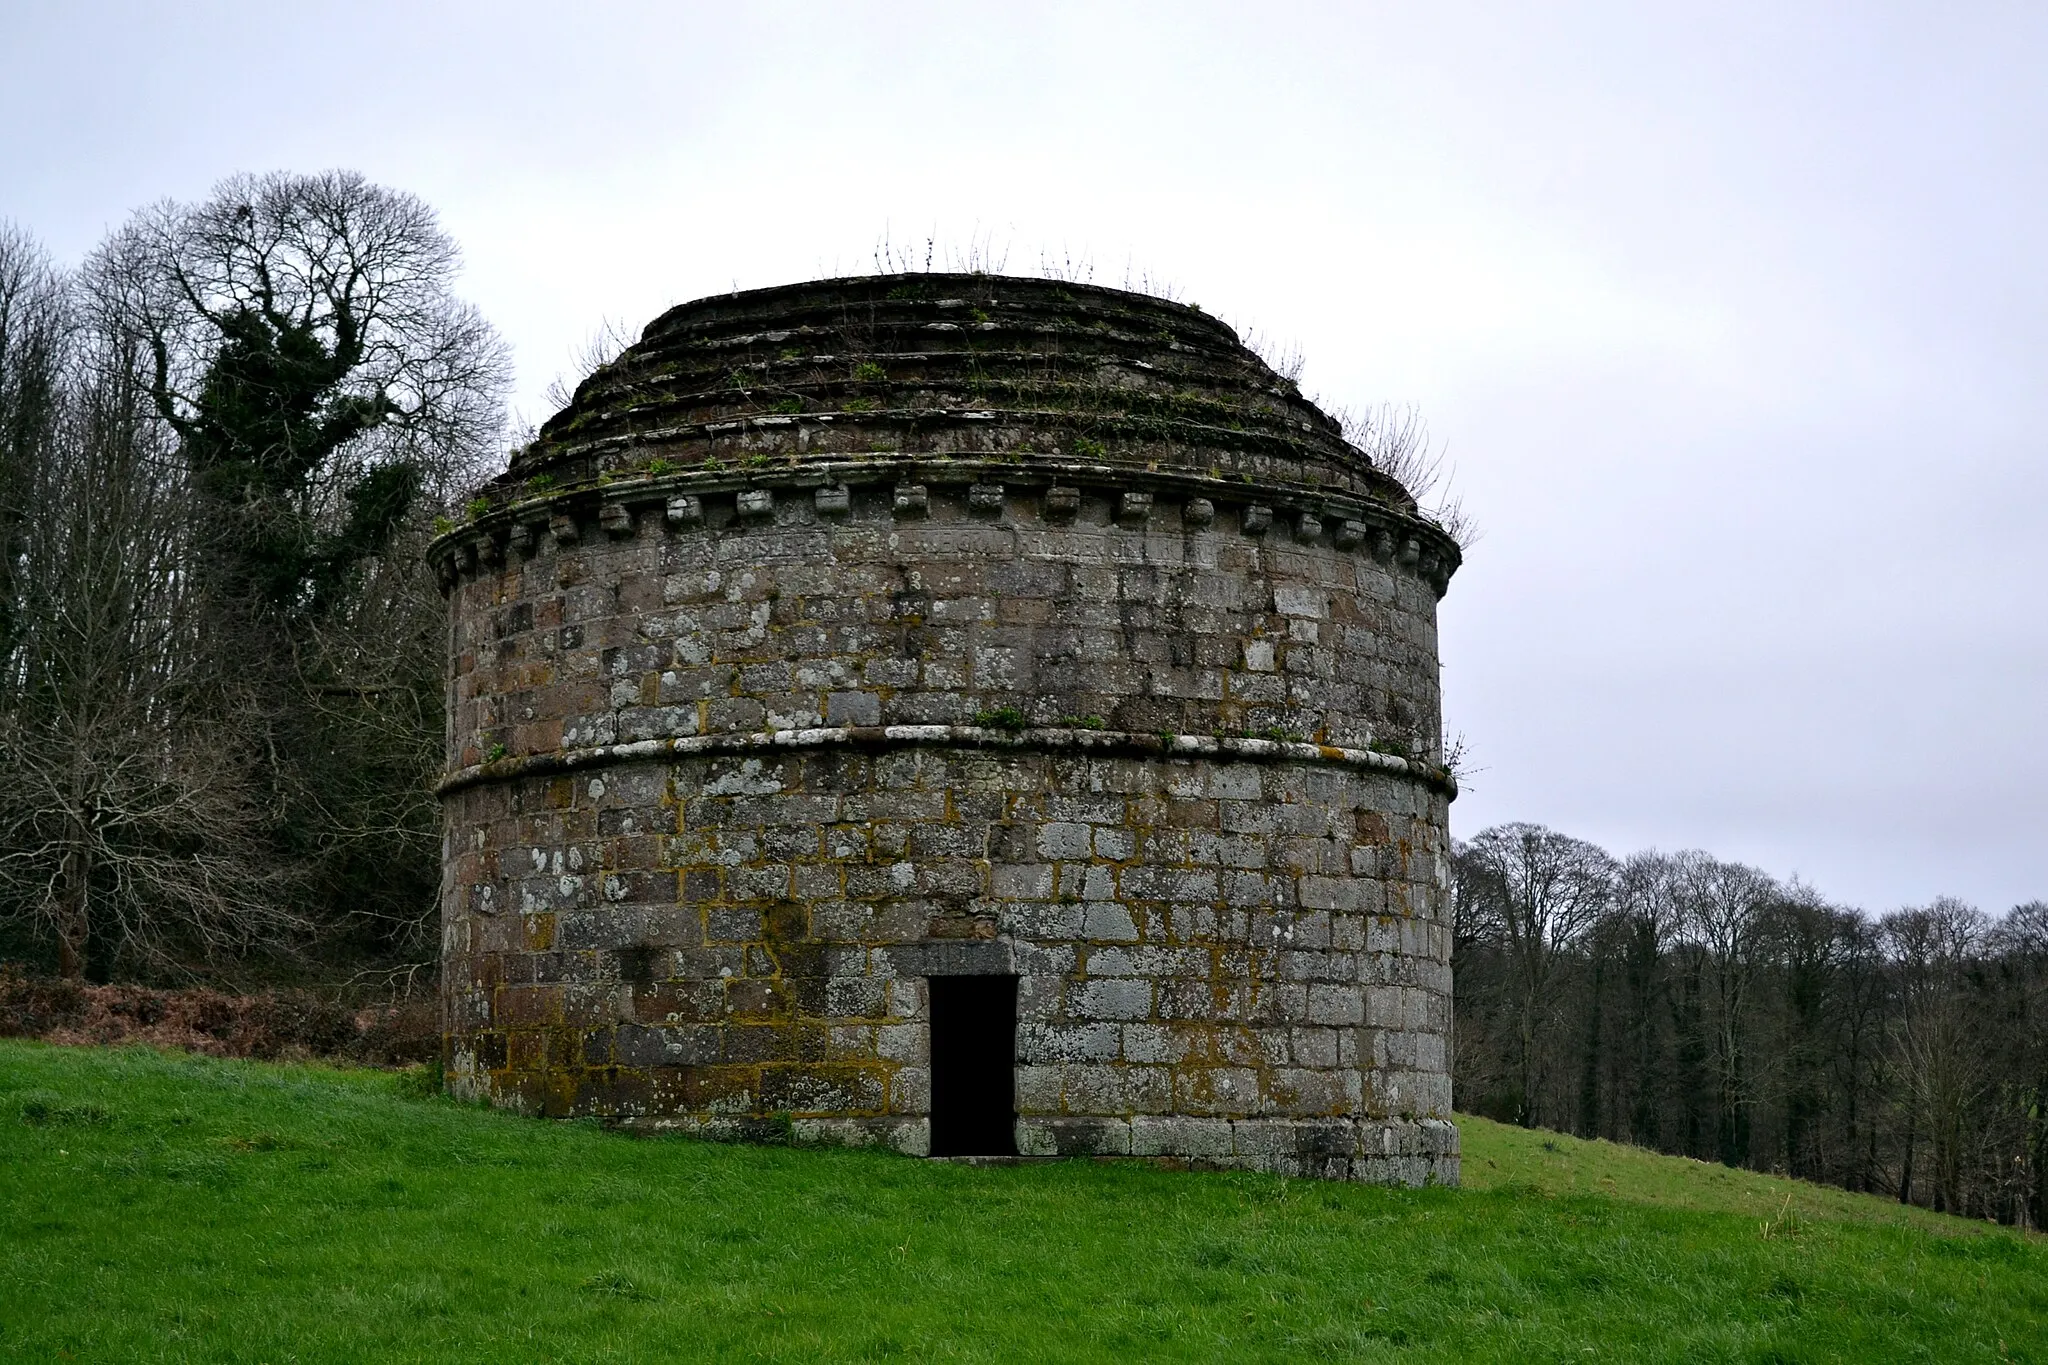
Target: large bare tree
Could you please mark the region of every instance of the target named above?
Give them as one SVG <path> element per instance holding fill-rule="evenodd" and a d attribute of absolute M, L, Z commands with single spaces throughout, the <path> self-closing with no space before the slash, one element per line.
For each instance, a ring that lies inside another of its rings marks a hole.
<path fill-rule="evenodd" d="M 298 927 L 265 860 L 236 737 L 208 696 L 183 560 L 191 529 L 186 484 L 147 391 L 147 366 L 129 339 L 94 329 L 73 280 L 54 271 L 18 233 L 0 239 L 0 368 L 8 395 L 0 523 L 7 527 L 5 687 L 0 696 L 0 907 L 55 942 L 60 973 L 157 968 L 231 956 L 257 943 L 277 943 Z"/>
<path fill-rule="evenodd" d="M 86 273 L 112 327 L 138 340 L 150 358 L 150 398 L 175 435 L 214 523 L 209 557 L 219 609 L 285 626 L 335 609 L 358 566 L 384 549 L 422 491 L 447 494 L 476 481 L 500 425 L 506 359 L 501 343 L 475 310 L 451 293 L 457 250 L 423 202 L 345 171 L 314 175 L 237 176 L 199 205 L 161 204 L 140 213 L 93 256 Z"/>
<path fill-rule="evenodd" d="M 1908 1125 L 1900 1199 L 1912 1198 L 1917 1143 L 1926 1142 L 1931 1168 L 1930 1194 L 1936 1210 L 1958 1210 L 1961 1179 L 1969 1154 L 1973 1112 L 1990 1081 L 1980 1034 L 1983 1020 L 1965 980 L 1992 926 L 1982 912 L 1954 898 L 1941 897 L 1928 906 L 1904 909 L 1883 918 L 1882 930 L 1897 971 L 1899 999 L 1893 1035 L 1894 1098 L 1907 1113 Z"/>
<path fill-rule="evenodd" d="M 1468 921 L 1470 933 L 1497 943 L 1507 962 L 1516 1077 L 1516 1122 L 1532 1124 L 1544 1077 L 1546 1035 L 1560 1015 L 1558 992 L 1553 989 L 1557 957 L 1594 925 L 1611 897 L 1615 867 L 1612 858 L 1596 846 L 1535 824 L 1510 824 L 1489 828 L 1458 849 L 1457 863 L 1459 914 Z"/>
<path fill-rule="evenodd" d="M 66 283 L 37 243 L 14 226 L 0 222 L 0 659 L 7 659 L 19 626 L 23 563 L 26 550 L 22 535 L 34 504 L 30 494 L 35 469 L 45 459 L 55 432 L 63 370 L 62 352 L 70 325 Z M 11 675 L 0 676 L 0 695 L 19 680 Z"/>
<path fill-rule="evenodd" d="M 1750 1085 L 1752 1062 L 1746 1042 L 1751 1000 L 1762 964 L 1769 911 L 1783 896 L 1775 881 L 1756 869 L 1693 850 L 1673 856 L 1672 887 L 1681 913 L 1680 940 L 1691 947 L 1690 964 L 1705 989 L 1700 1023 L 1706 1058 L 1718 1096 L 1717 1147 L 1722 1160 L 1731 1165 L 1747 1161 L 1753 1093 Z"/>
<path fill-rule="evenodd" d="M 348 920 L 377 938 L 420 927 L 430 907 L 437 866 L 436 814 L 427 793 L 440 745 L 440 603 L 418 557 L 429 520 L 482 478 L 500 434 L 507 355 L 490 327 L 452 292 L 457 249 L 418 198 L 339 172 L 233 177 L 198 205 L 160 204 L 138 214 L 86 263 L 87 293 L 109 332 L 131 339 L 144 354 L 147 394 L 191 483 L 193 604 L 223 668 L 224 695 L 252 743 L 277 858 L 305 875 L 300 894 L 324 926 Z"/>
<path fill-rule="evenodd" d="M 189 963 L 260 944 L 349 958 L 423 948 L 438 870 L 437 818 L 429 790 L 440 752 L 441 603 L 419 557 L 435 514 L 448 511 L 494 459 L 507 359 L 494 333 L 451 289 L 457 252 L 424 203 L 346 172 L 231 178 L 201 204 L 160 204 L 139 213 L 68 276 L 16 234 L 0 236 L 0 725 L 1 909 L 40 926 L 66 972 Z"/>

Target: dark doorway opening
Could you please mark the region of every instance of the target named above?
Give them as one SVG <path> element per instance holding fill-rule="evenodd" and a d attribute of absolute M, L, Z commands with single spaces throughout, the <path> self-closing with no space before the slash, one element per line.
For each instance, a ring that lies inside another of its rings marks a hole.
<path fill-rule="evenodd" d="M 935 1156 L 1016 1156 L 1014 1071 L 1016 1048 L 1018 978 L 1012 975 L 930 976 L 931 1154 Z"/>

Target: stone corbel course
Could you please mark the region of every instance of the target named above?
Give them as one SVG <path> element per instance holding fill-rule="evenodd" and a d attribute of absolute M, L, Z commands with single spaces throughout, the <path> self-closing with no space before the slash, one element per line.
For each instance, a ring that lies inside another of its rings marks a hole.
<path fill-rule="evenodd" d="M 1243 501 L 1244 488 L 1189 476 L 1136 475 L 1046 459 L 1025 473 L 969 460 L 948 462 L 856 461 L 833 468 L 826 484 L 815 471 L 793 470 L 776 479 L 695 474 L 649 477 L 557 491 L 509 503 L 437 538 L 428 551 L 446 591 L 462 576 L 503 568 L 507 556 L 529 556 L 540 549 L 533 527 L 545 524 L 558 546 L 577 544 L 581 525 L 594 522 L 615 539 L 633 536 L 644 521 L 635 515 L 641 507 L 659 507 L 670 534 L 705 526 L 707 508 L 722 504 L 734 512 L 724 529 L 736 533 L 807 514 L 775 496 L 775 488 L 810 489 L 809 517 L 840 522 L 852 513 L 854 490 L 891 485 L 890 514 L 901 519 L 930 515 L 929 487 L 965 487 L 964 504 L 974 517 L 1003 518 L 1013 502 L 1028 501 L 1045 521 L 1072 520 L 1090 495 L 1111 507 L 1110 527 L 1141 532 L 1165 524 L 1152 515 L 1155 505 L 1179 503 L 1179 523 L 1192 530 L 1206 529 L 1216 522 L 1219 507 L 1235 508 L 1238 531 L 1248 537 L 1263 537 L 1276 516 L 1285 520 L 1296 543 L 1327 541 L 1342 550 L 1359 550 L 1413 572 L 1442 597 L 1459 560 L 1455 544 L 1435 526 L 1380 507 L 1323 497 L 1294 502 L 1281 490 L 1255 490 L 1261 501 Z M 979 480 L 1007 473 L 1010 483 Z M 1133 481 L 1150 484 L 1150 491 L 1131 489 Z"/>

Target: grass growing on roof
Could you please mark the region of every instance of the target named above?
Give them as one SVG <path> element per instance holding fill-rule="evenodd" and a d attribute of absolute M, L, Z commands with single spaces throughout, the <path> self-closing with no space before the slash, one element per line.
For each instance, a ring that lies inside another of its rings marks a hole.
<path fill-rule="evenodd" d="M 1471 1189 L 1403 1191 L 1092 1162 L 977 1169 L 874 1152 L 755 1148 L 623 1136 L 586 1124 L 547 1124 L 423 1097 L 417 1077 L 0 1042 L 0 1358 L 120 1360 L 1297 1360 L 2048 1360 L 2048 1245 L 1952 1219 L 1880 1217 L 1856 1196 L 1814 1200 L 1770 1230 L 1749 1200 L 1773 1193 L 1713 1181 L 1714 1169 L 1609 1147 L 1466 1124 Z"/>

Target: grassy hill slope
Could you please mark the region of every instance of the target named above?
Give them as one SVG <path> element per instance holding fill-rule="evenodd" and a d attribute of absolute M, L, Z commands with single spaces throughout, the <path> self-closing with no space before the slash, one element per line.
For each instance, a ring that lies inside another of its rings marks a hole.
<path fill-rule="evenodd" d="M 1464 1186 L 1476 1190 L 1518 1190 L 1552 1197 L 1590 1195 L 1692 1210 L 1735 1213 L 1771 1223 L 1774 1230 L 1814 1219 L 1919 1228 L 1942 1236 L 1966 1235 L 1991 1229 L 1912 1206 L 1828 1186 L 1725 1167 L 1719 1164 L 1665 1156 L 1646 1149 L 1505 1125 L 1472 1116 L 1460 1116 Z"/>
<path fill-rule="evenodd" d="M 1089 1162 L 978 1169 L 871 1152 L 765 1149 L 622 1137 L 587 1125 L 544 1124 L 421 1097 L 417 1078 L 0 1042 L 0 1358 L 163 1361 L 488 1360 L 1811 1360 L 2048 1361 L 2048 1244 L 1833 1191 L 1471 1121 L 1466 1127 L 1468 1189 L 1400 1191 Z"/>

